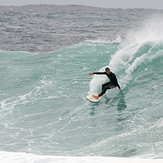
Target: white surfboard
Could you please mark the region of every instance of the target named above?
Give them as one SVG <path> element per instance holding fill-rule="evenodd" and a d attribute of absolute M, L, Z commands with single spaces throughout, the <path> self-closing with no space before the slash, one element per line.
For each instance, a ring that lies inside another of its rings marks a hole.
<path fill-rule="evenodd" d="M 100 96 L 98 99 L 93 97 L 93 95 L 97 96 L 99 94 L 97 93 L 94 94 L 86 96 L 86 99 L 92 102 L 92 103 L 96 103 L 100 102 L 100 101 L 103 96 Z"/>

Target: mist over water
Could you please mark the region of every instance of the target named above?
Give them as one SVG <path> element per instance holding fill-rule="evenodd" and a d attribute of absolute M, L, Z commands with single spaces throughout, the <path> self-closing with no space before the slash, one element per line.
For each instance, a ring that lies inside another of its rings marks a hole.
<path fill-rule="evenodd" d="M 162 11 L 154 10 L 135 9 L 131 10 L 111 9 L 102 9 L 80 6 L 45 6 L 39 6 L 9 7 L 2 7 L 0 21 L 1 25 L 0 29 L 1 33 L 0 52 L 0 117 L 0 151 L 7 152 L 13 152 L 15 159 L 22 152 L 42 155 L 46 159 L 45 155 L 60 156 L 94 156 L 121 157 L 162 158 L 163 150 L 163 113 L 162 109 L 163 75 L 163 56 Z M 89 94 L 101 91 L 101 85 L 109 79 L 102 75 L 89 76 L 88 73 L 98 71 L 104 71 L 107 66 L 116 74 L 119 83 L 123 90 L 121 93 L 117 87 L 107 91 L 99 104 L 92 104 L 84 98 Z M 30 158 L 28 155 L 21 155 L 26 160 Z"/>

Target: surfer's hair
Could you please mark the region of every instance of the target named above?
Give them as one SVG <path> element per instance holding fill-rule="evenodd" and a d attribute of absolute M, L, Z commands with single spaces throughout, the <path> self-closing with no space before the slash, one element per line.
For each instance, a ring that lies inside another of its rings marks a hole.
<path fill-rule="evenodd" d="M 106 71 L 108 71 L 109 70 L 110 72 L 110 68 L 106 67 L 105 70 Z"/>

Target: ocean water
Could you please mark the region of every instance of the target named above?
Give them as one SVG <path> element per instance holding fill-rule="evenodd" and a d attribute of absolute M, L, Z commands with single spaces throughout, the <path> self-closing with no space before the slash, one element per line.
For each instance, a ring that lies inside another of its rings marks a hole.
<path fill-rule="evenodd" d="M 92 162 L 106 162 L 110 161 L 119 162 L 162 162 L 163 157 L 163 98 L 162 94 L 163 90 L 163 25 L 162 21 L 163 17 L 163 10 L 133 9 L 128 10 L 116 9 L 108 9 L 80 6 L 30 5 L 19 7 L 10 7 L 0 6 L 0 85 L 0 158 L 1 162 Z M 91 103 L 85 99 L 86 95 L 101 91 L 101 85 L 108 80 L 105 76 L 99 75 L 89 76 L 89 72 L 103 71 L 107 65 L 116 74 L 118 81 L 123 90 L 122 92 L 117 88 L 107 91 L 105 95 L 98 104 Z"/>

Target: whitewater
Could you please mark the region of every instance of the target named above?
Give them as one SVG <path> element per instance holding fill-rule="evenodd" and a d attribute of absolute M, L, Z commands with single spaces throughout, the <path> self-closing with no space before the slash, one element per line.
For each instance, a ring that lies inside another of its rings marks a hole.
<path fill-rule="evenodd" d="M 163 17 L 163 10 L 139 9 L 108 9 L 73 5 L 67 6 L 43 5 L 28 5 L 30 6 L 10 7 L 0 6 L 0 50 L 0 144 L 0 162 L 32 163 L 39 162 L 47 163 L 54 162 L 117 162 L 123 163 L 126 162 L 134 163 L 138 162 L 159 163 L 163 162 L 163 98 L 162 94 L 163 90 L 163 25 L 162 21 Z M 88 76 L 90 72 L 104 71 L 107 66 L 116 74 L 119 83 L 123 90 L 122 92 L 117 88 L 107 91 L 105 95 L 98 104 L 94 104 L 87 101 L 85 97 L 89 94 L 101 91 L 101 85 L 109 79 L 102 75 Z"/>

